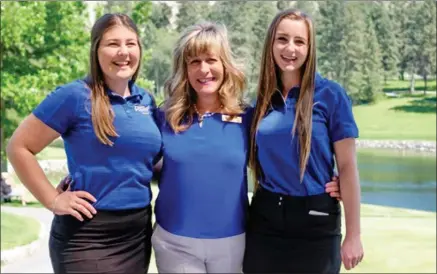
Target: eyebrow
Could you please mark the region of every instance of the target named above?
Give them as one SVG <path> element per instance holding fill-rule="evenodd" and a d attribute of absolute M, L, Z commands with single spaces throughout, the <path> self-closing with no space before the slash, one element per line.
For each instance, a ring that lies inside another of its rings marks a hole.
<path fill-rule="evenodd" d="M 113 38 L 108 39 L 104 40 L 108 42 L 114 41 L 119 42 L 117 41 L 121 41 L 121 39 Z M 125 40 L 127 41 L 138 41 L 138 39 L 130 38 L 128 39 Z"/>
<path fill-rule="evenodd" d="M 288 37 L 290 36 L 286 33 L 282 32 L 278 32 L 277 35 L 278 36 L 284 36 Z M 306 41 L 308 40 L 300 36 L 295 36 L 295 38 L 297 38 L 301 39 L 305 41 Z"/>

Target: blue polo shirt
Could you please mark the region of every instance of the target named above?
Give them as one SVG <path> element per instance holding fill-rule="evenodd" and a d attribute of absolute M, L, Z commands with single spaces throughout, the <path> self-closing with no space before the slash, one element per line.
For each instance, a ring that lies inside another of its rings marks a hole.
<path fill-rule="evenodd" d="M 182 236 L 194 238 L 219 238 L 228 237 L 240 234 L 245 231 L 245 217 L 248 204 L 247 191 L 247 169 L 249 128 L 251 111 L 249 108 L 245 114 L 240 115 L 232 121 L 223 121 L 223 115 L 218 113 L 204 119 L 202 128 L 198 124 L 198 116 L 194 116 L 193 123 L 187 130 L 176 134 L 166 122 L 162 111 L 158 111 L 157 120 L 162 133 L 163 143 L 163 165 L 155 211 L 157 223 L 171 233 Z"/>
<path fill-rule="evenodd" d="M 115 114 L 114 125 L 119 137 L 109 137 L 115 143 L 112 147 L 102 144 L 97 138 L 94 132 L 91 116 L 90 90 L 82 79 L 59 87 L 49 94 L 33 112 L 36 117 L 51 128 L 60 133 L 64 141 L 69 172 L 74 181 L 70 189 L 89 191 L 97 200 L 93 206 L 98 210 L 116 210 L 142 208 L 149 205 L 151 199 L 150 182 L 152 175 L 152 167 L 160 151 L 162 145 L 160 132 L 153 118 L 155 103 L 151 95 L 134 84 L 130 84 L 131 95 L 124 98 L 108 89 L 106 91 L 109 95 L 110 103 Z"/>
<path fill-rule="evenodd" d="M 358 138 L 358 129 L 353 116 L 351 102 L 344 89 L 337 83 L 324 78 L 316 74 L 314 98 L 311 149 L 307 166 L 302 183 L 300 183 L 299 152 L 299 144 L 297 130 L 293 139 L 292 130 L 295 117 L 295 107 L 299 93 L 299 87 L 292 88 L 285 100 L 279 90 L 272 96 L 270 108 L 264 118 L 260 122 L 256 136 L 257 156 L 262 169 L 263 175 L 259 180 L 262 187 L 276 193 L 295 196 L 307 196 L 325 193 L 325 184 L 330 181 L 334 171 L 334 152 L 333 143 L 346 138 Z"/>

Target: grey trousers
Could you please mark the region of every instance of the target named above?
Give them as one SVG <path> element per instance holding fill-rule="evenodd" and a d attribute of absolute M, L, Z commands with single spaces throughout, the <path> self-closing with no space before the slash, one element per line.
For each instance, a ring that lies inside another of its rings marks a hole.
<path fill-rule="evenodd" d="M 167 231 L 157 224 L 152 237 L 152 244 L 155 254 L 157 268 L 159 273 L 242 273 L 242 263 L 244 255 L 245 241 L 245 233 L 230 237 L 215 239 L 203 239 L 186 237 L 173 234 Z"/>

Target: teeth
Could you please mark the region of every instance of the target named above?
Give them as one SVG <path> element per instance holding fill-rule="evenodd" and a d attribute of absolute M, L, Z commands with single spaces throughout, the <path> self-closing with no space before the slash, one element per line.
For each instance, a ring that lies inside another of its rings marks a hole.
<path fill-rule="evenodd" d="M 213 78 L 208 78 L 206 79 L 199 79 L 198 81 L 202 83 L 205 83 L 213 80 Z"/>
<path fill-rule="evenodd" d="M 296 60 L 297 58 L 298 57 L 293 57 L 281 56 L 285 59 L 290 60 Z"/>
<path fill-rule="evenodd" d="M 115 64 L 121 66 L 127 65 L 130 63 L 128 62 L 115 62 Z"/>

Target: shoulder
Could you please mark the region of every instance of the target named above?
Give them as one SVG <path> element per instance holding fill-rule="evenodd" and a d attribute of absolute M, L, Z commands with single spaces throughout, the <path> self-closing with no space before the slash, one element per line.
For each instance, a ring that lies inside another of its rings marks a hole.
<path fill-rule="evenodd" d="M 318 74 L 316 77 L 315 94 L 315 99 L 322 100 L 329 105 L 332 104 L 336 104 L 340 100 L 346 100 L 350 101 L 349 97 L 345 89 L 337 82 L 323 77 Z"/>
<path fill-rule="evenodd" d="M 141 102 L 142 104 L 147 106 L 151 106 L 155 107 L 156 105 L 154 97 L 152 94 L 152 93 L 145 89 L 140 87 L 135 84 L 133 84 L 134 90 L 135 88 L 135 93 L 141 95 L 142 97 Z"/>

